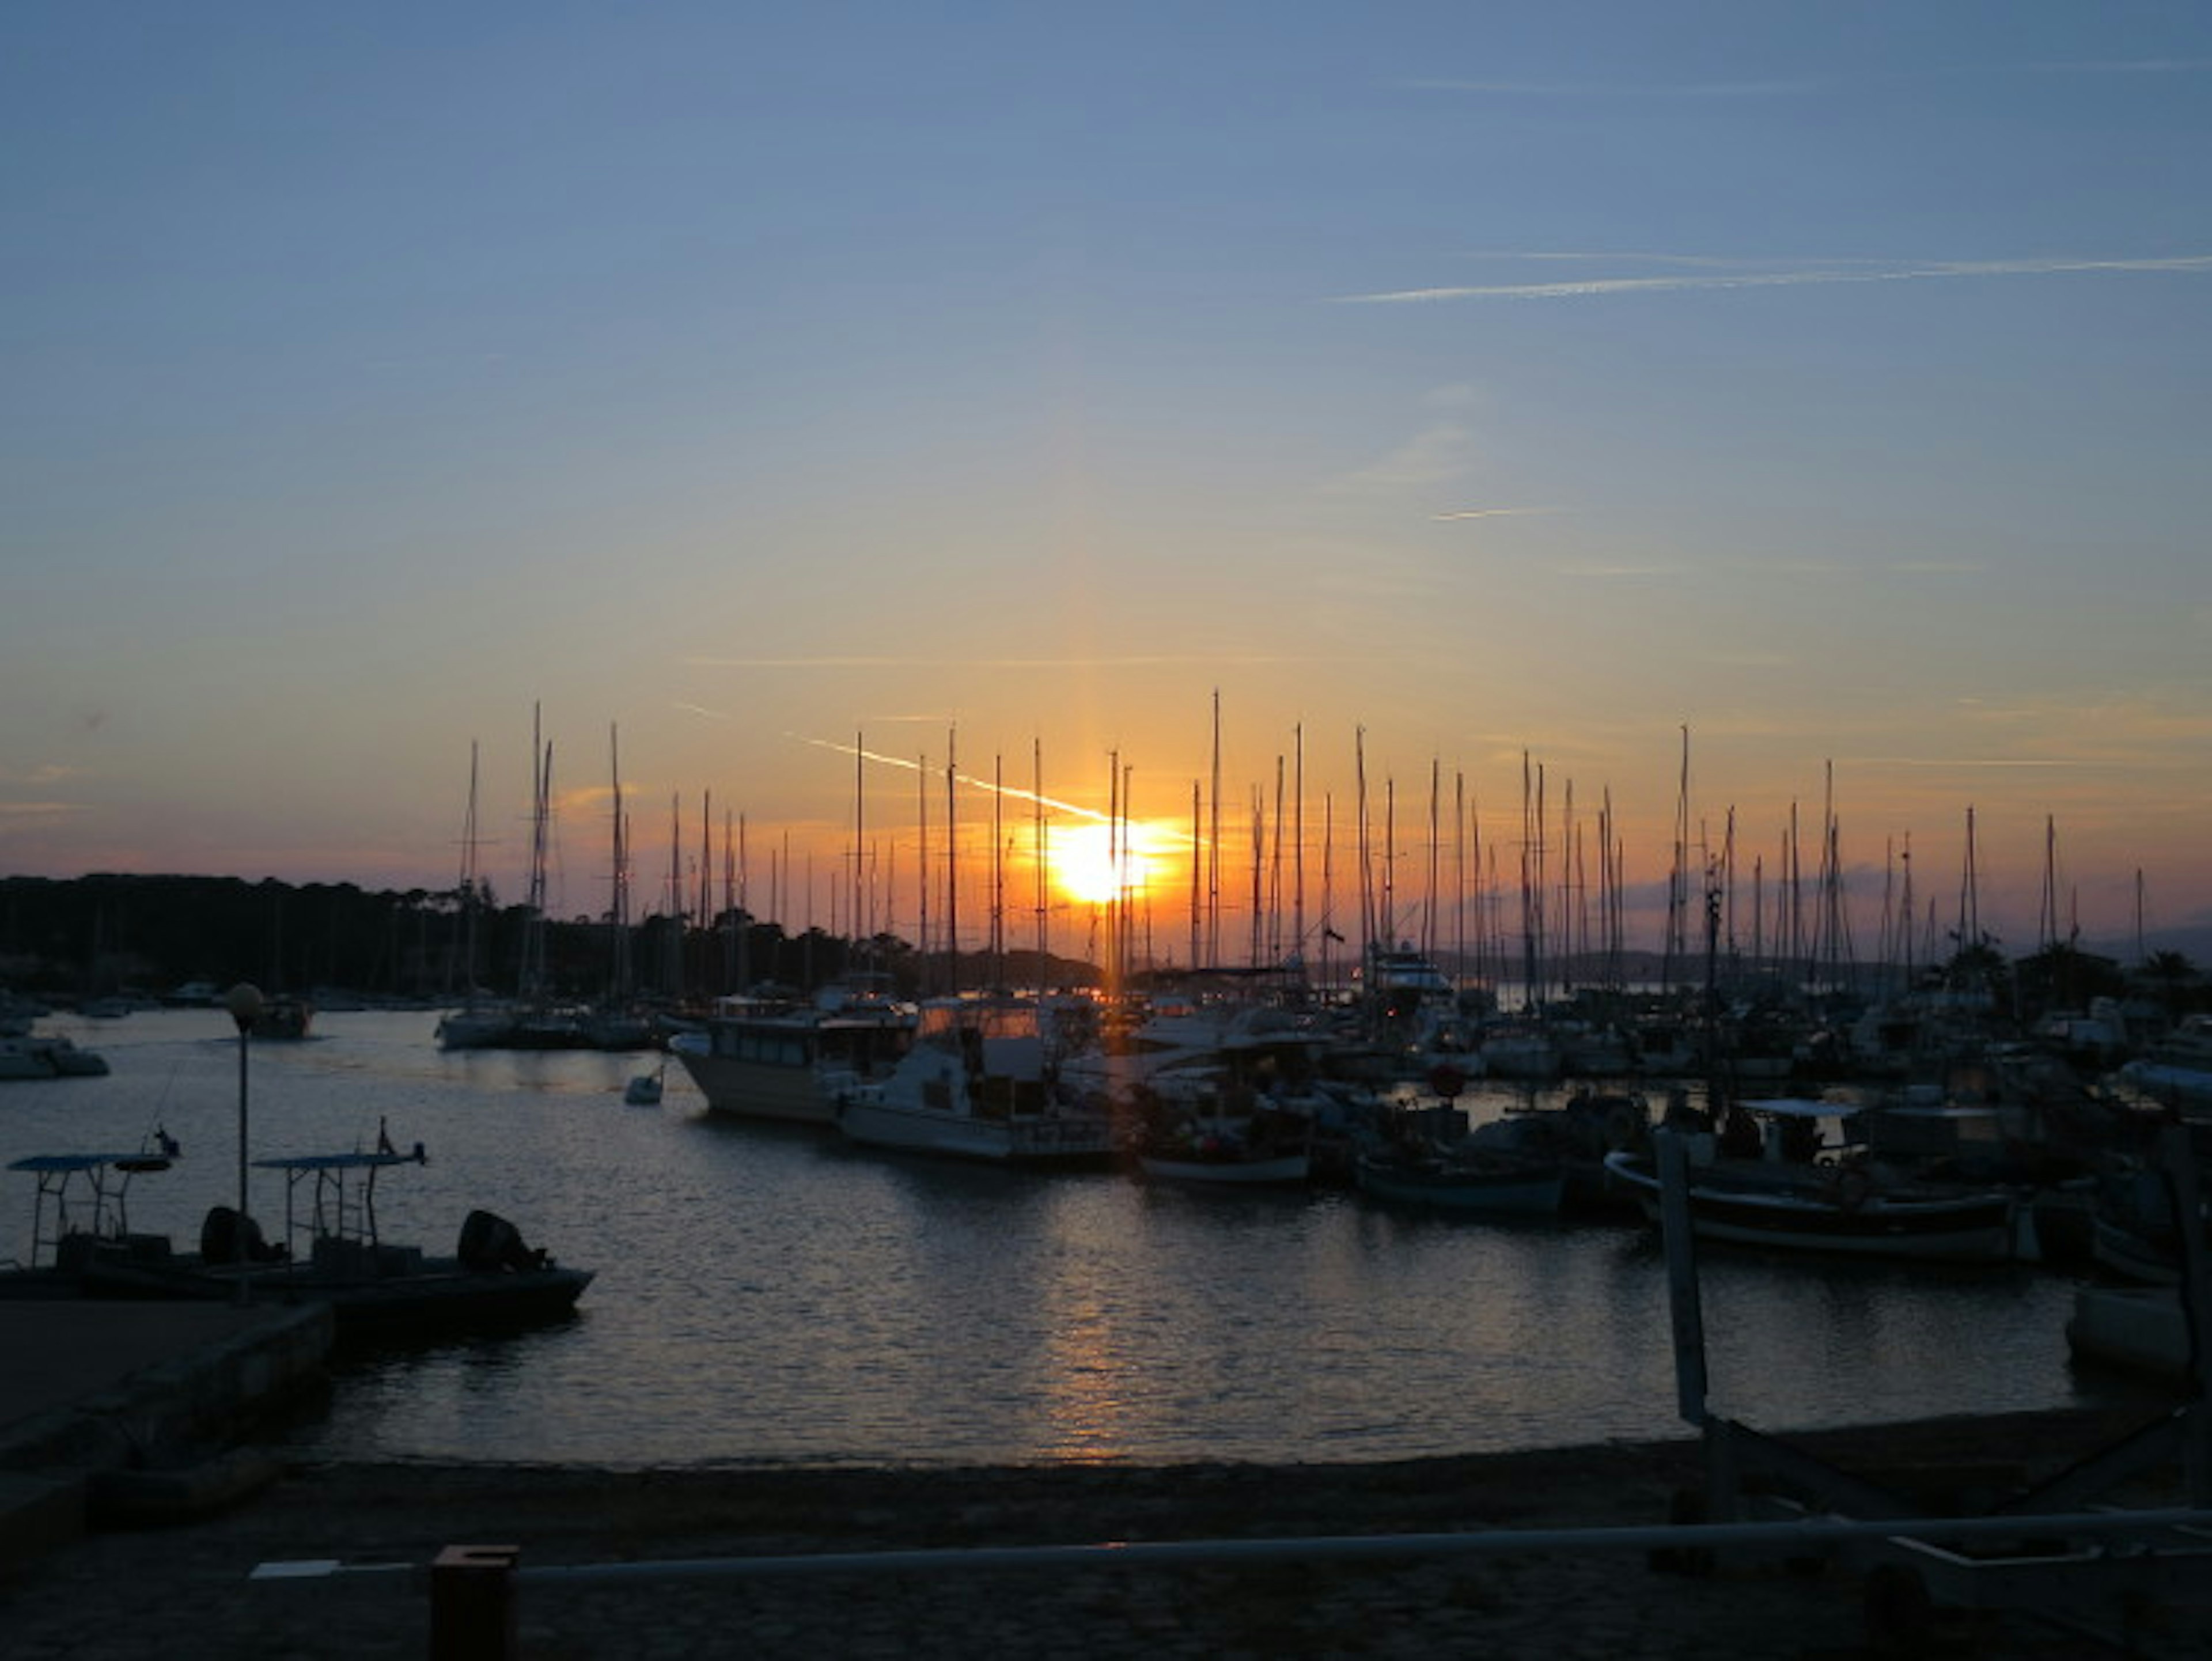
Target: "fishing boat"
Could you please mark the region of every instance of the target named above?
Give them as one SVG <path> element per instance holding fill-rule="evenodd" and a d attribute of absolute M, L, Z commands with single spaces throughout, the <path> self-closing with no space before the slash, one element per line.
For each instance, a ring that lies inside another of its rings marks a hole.
<path fill-rule="evenodd" d="M 1883 1162 L 1831 1153 L 1820 1127 L 1857 1110 L 1847 1104 L 1779 1098 L 1740 1103 L 1732 1111 L 1725 1150 L 1707 1133 L 1690 1135 L 1686 1198 L 1692 1232 L 1700 1238 L 1775 1249 L 1874 1257 L 1994 1263 L 2018 1256 L 2020 1202 L 2009 1188 L 1927 1179 Z M 1607 1154 L 1604 1163 L 1609 1177 L 1655 1224 L 1661 1219 L 1662 1183 L 1655 1153 L 1629 1149 Z"/>
<path fill-rule="evenodd" d="M 1355 1165 L 1357 1187 L 1362 1195 L 1389 1203 L 1473 1215 L 1531 1217 L 1556 1215 L 1561 1208 L 1567 1181 L 1565 1165 L 1557 1160 L 1529 1159 L 1466 1145 L 1428 1153 L 1402 1149 L 1376 1149 L 1361 1153 Z"/>
<path fill-rule="evenodd" d="M 881 1080 L 907 1051 L 916 1022 L 913 1006 L 898 1001 L 881 985 L 848 981 L 823 989 L 809 1001 L 794 992 L 769 989 L 723 1000 L 697 1028 L 674 1034 L 668 1046 L 716 1115 L 829 1126 L 836 1124 L 839 1101 L 871 1081 Z"/>
<path fill-rule="evenodd" d="M 1640 1094 L 1581 1090 L 1555 1105 L 1516 1105 L 1469 1132 L 1472 1145 L 1492 1151 L 1559 1164 L 1565 1176 L 1565 1207 L 1574 1211 L 1620 1210 L 1625 1202 L 1608 1180 L 1603 1159 L 1612 1152 L 1649 1150 L 1651 1123 L 1649 1105 Z"/>
<path fill-rule="evenodd" d="M 139 1299 L 184 1299 L 290 1305 L 321 1302 L 331 1308 L 336 1342 L 343 1346 L 410 1342 L 533 1325 L 569 1315 L 595 1274 L 559 1264 L 545 1251 L 527 1247 L 514 1224 L 486 1210 L 467 1213 L 450 1256 L 382 1239 L 374 1211 L 377 1178 L 393 1167 L 428 1163 L 422 1143 L 399 1152 L 380 1134 L 376 1148 L 256 1159 L 255 1167 L 283 1173 L 287 1193 L 283 1238 L 268 1243 L 254 1220 L 224 1204 L 211 1208 L 203 1225 L 198 1253 L 176 1252 L 138 1237 L 125 1237 L 134 1250 L 91 1252 L 75 1269 L 85 1295 Z"/>
<path fill-rule="evenodd" d="M 1039 1008 L 1032 1000 L 994 998 L 933 1000 L 921 1006 L 912 1045 L 885 1079 L 854 1086 L 838 1101 L 836 1122 L 847 1140 L 860 1146 L 947 1156 L 981 1162 L 1050 1168 L 1096 1167 L 1113 1163 L 1120 1145 L 1112 1113 L 1066 1099 L 1055 1079 Z"/>
<path fill-rule="evenodd" d="M 1285 1111 L 1258 1100 L 1246 1100 L 1211 1114 L 1168 1112 L 1140 1131 L 1137 1153 L 1138 1171 L 1147 1180 L 1200 1186 L 1290 1186 L 1304 1184 L 1311 1176 L 1314 1120 L 1310 1115 Z"/>

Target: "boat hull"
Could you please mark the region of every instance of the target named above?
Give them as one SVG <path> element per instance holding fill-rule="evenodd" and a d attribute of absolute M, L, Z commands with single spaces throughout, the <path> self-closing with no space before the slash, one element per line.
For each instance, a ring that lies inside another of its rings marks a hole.
<path fill-rule="evenodd" d="M 1302 1151 L 1278 1156 L 1207 1159 L 1178 1158 L 1152 1154 L 1139 1155 L 1139 1165 L 1142 1174 L 1149 1180 L 1195 1185 L 1255 1186 L 1282 1186 L 1303 1184 L 1310 1178 L 1311 1156 Z"/>
<path fill-rule="evenodd" d="M 679 1046 L 672 1051 L 705 1099 L 708 1111 L 727 1116 L 800 1123 L 828 1128 L 836 1122 L 838 1098 L 834 1085 L 823 1078 L 811 1061 L 801 1060 L 788 1063 L 742 1059 L 699 1052 Z"/>
<path fill-rule="evenodd" d="M 1872 1196 L 1851 1202 L 1790 1187 L 1729 1187 L 1692 1171 L 1687 1197 L 1692 1232 L 1700 1238 L 1738 1245 L 1854 1256 L 1996 1264 L 2016 1258 L 2016 1204 L 2008 1194 L 1978 1191 L 1954 1197 L 1906 1198 Z M 1662 1196 L 1656 1174 L 1620 1154 L 1607 1159 L 1607 1169 L 1631 1193 L 1650 1222 L 1661 1222 Z"/>
<path fill-rule="evenodd" d="M 991 1117 L 941 1111 L 889 1101 L 855 1098 L 844 1103 L 836 1120 L 845 1138 L 857 1145 L 986 1163 L 1042 1167 L 1096 1169 L 1111 1165 L 1116 1156 L 1116 1141 L 1109 1121 L 1086 1116 L 1042 1115 Z"/>
<path fill-rule="evenodd" d="M 382 1277 L 336 1279 L 316 1274 L 309 1265 L 268 1264 L 246 1269 L 246 1302 L 262 1305 L 329 1305 L 338 1344 L 377 1344 L 532 1326 L 569 1316 L 595 1275 L 592 1271 L 552 1265 L 519 1270 L 471 1270 L 453 1259 L 432 1259 L 407 1272 Z M 77 1275 L 80 1295 L 123 1299 L 236 1301 L 240 1272 L 185 1256 L 155 1262 L 101 1254 L 86 1263 Z"/>
<path fill-rule="evenodd" d="M 1357 1166 L 1357 1183 L 1360 1192 L 1386 1202 L 1468 1214 L 1510 1216 L 1550 1216 L 1559 1213 L 1567 1182 L 1564 1167 L 1522 1171 L 1473 1171 L 1401 1165 L 1388 1160 L 1365 1159 Z"/>

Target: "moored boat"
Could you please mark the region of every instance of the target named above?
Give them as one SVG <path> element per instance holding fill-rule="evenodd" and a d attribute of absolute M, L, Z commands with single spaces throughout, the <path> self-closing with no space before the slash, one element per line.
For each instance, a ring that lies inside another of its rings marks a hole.
<path fill-rule="evenodd" d="M 33 1034 L 0 1037 L 0 1080 L 31 1080 L 64 1077 L 94 1077 L 107 1075 L 111 1068 L 101 1053 L 78 1046 L 65 1035 Z"/>
<path fill-rule="evenodd" d="M 266 1040 L 299 1040 L 308 1037 L 316 1010 L 307 999 L 287 994 L 278 994 L 265 997 L 251 1018 L 250 1034 L 253 1038 Z"/>
<path fill-rule="evenodd" d="M 668 1048 L 703 1095 L 709 1112 L 725 1116 L 829 1126 L 836 1123 L 840 1100 L 869 1081 L 883 1079 L 907 1050 L 915 1025 L 913 1007 L 874 990 L 839 985 L 806 1001 L 795 995 L 770 992 L 725 999 L 697 1028 L 672 1037 Z"/>
<path fill-rule="evenodd" d="M 1553 1216 L 1560 1210 L 1566 1183 L 1565 1167 L 1556 1160 L 1528 1159 L 1465 1146 L 1426 1155 L 1397 1149 L 1370 1151 L 1356 1160 L 1356 1182 L 1361 1194 L 1388 1202 L 1473 1215 L 1510 1216 Z"/>
<path fill-rule="evenodd" d="M 2019 1202 L 2009 1189 L 1920 1180 L 1875 1161 L 1820 1159 L 1818 1137 L 1802 1128 L 1853 1110 L 1828 1103 L 1771 1101 L 1741 1104 L 1768 1125 L 1762 1151 L 1747 1155 L 1716 1152 L 1710 1136 L 1692 1136 L 1686 1197 L 1692 1229 L 1698 1238 L 1736 1244 L 1849 1256 L 1991 1263 L 2012 1261 L 2019 1254 Z M 1656 1225 L 1661 1217 L 1663 1194 L 1656 1154 L 1626 1150 L 1606 1156 L 1607 1172 Z"/>
<path fill-rule="evenodd" d="M 422 1144 L 402 1153 L 380 1138 L 376 1149 L 271 1158 L 252 1161 L 257 1168 L 282 1172 L 286 1183 L 286 1220 L 283 1241 L 267 1243 L 255 1220 L 223 1204 L 207 1214 L 197 1252 L 173 1252 L 167 1239 L 124 1234 L 124 1250 L 94 1250 L 71 1266 L 82 1294 L 128 1299 L 327 1304 L 332 1311 L 336 1341 L 343 1345 L 404 1342 L 537 1324 L 570 1314 L 595 1272 L 559 1265 L 546 1251 L 527 1248 L 514 1225 L 485 1210 L 468 1213 L 451 1256 L 428 1255 L 417 1246 L 386 1242 L 378 1232 L 374 1195 L 378 1175 L 394 1166 L 427 1162 Z"/>
<path fill-rule="evenodd" d="M 1113 1163 L 1120 1147 L 1113 1115 L 1065 1099 L 1054 1075 L 1038 1006 L 1033 1001 L 1006 998 L 940 999 L 922 1005 L 912 1046 L 884 1080 L 855 1086 L 837 1102 L 836 1123 L 854 1144 L 999 1164 L 1061 1168 L 1100 1166 Z"/>

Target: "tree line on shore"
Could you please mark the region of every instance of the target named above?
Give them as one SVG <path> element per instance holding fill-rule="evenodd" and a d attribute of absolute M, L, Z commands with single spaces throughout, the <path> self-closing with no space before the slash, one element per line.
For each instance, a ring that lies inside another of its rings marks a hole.
<path fill-rule="evenodd" d="M 429 1003 L 458 1001 L 477 989 L 591 1001 L 635 997 L 677 1004 L 771 982 L 808 989 L 863 970 L 884 976 L 896 992 L 910 997 L 954 988 L 954 966 L 889 933 L 856 942 L 811 927 L 798 932 L 739 911 L 701 922 L 656 915 L 617 930 L 606 916 L 546 919 L 523 904 L 501 904 L 490 889 L 376 891 L 349 885 L 179 875 L 95 874 L 73 879 L 0 877 L 0 989 L 64 1002 L 137 991 L 159 995 L 188 983 L 222 987 L 247 979 L 272 992 L 334 988 L 368 997 Z M 2015 960 L 1980 942 L 1921 972 L 1925 980 L 1979 982 L 2022 1019 L 2102 997 L 2151 997 L 2170 1015 L 2212 1007 L 2212 989 L 2185 955 L 2158 951 L 2129 970 L 2112 959 L 2060 942 Z M 1085 960 L 1012 950 L 996 954 L 961 952 L 958 984 L 1096 985 L 1100 971 Z M 1892 970 L 1868 968 L 1869 990 Z"/>
<path fill-rule="evenodd" d="M 673 1002 L 740 989 L 765 981 L 809 989 L 859 971 L 881 973 L 908 996 L 950 983 L 948 970 L 890 934 L 855 942 L 811 927 L 797 933 L 740 911 L 699 922 L 656 915 L 617 930 L 607 916 L 540 917 L 526 905 L 501 904 L 487 883 L 474 890 L 365 890 L 355 885 L 180 875 L 93 874 L 74 879 L 0 877 L 0 988 L 63 1003 L 137 991 L 160 996 L 181 985 L 254 982 L 271 992 L 333 988 L 379 999 L 425 1002 L 459 1001 L 475 987 L 511 995 L 532 978 L 547 996 L 589 1000 L 637 996 Z M 1027 983 L 1080 984 L 1097 977 L 1089 964 L 1009 952 L 1002 971 Z"/>

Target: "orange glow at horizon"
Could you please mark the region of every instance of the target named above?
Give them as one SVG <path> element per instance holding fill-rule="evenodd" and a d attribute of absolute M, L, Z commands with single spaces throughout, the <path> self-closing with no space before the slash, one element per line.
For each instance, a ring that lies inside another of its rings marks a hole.
<path fill-rule="evenodd" d="M 1118 838 L 1114 828 L 1101 822 L 1053 830 L 1047 850 L 1050 877 L 1061 894 L 1079 904 L 1101 905 L 1143 895 L 1164 875 L 1172 849 L 1187 843 L 1188 837 L 1159 825 L 1136 822 L 1121 826 Z"/>

